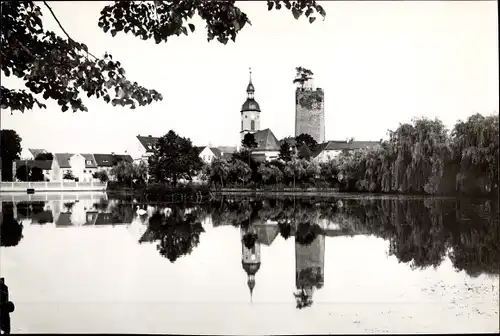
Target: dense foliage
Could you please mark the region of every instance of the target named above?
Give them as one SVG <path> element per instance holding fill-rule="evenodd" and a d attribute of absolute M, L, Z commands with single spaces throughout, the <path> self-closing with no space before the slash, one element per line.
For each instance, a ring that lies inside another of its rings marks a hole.
<path fill-rule="evenodd" d="M 174 131 L 170 130 L 167 134 L 159 138 L 153 149 L 153 153 L 148 160 L 148 166 L 150 178 L 156 182 L 170 183 L 175 186 L 180 179 L 190 180 L 200 172 L 203 166 L 202 162 L 196 149 L 192 144 L 190 139 L 179 136 Z"/>
<path fill-rule="evenodd" d="M 42 170 L 38 167 L 31 167 L 24 164 L 17 167 L 16 172 L 16 178 L 20 181 L 27 182 L 25 181 L 30 181 L 34 182 L 39 181 L 45 181 L 45 177 Z"/>
<path fill-rule="evenodd" d="M 1 175 L 2 181 L 12 181 L 13 177 L 13 162 L 19 159 L 22 150 L 21 145 L 22 140 L 15 130 L 1 129 L 0 149 L 1 167 L 2 168 Z"/>
<path fill-rule="evenodd" d="M 441 121 L 423 118 L 415 119 L 410 123 L 402 124 L 394 131 L 389 131 L 389 139 L 376 148 L 343 151 L 331 161 L 321 162 L 305 159 L 293 152 L 288 141 L 282 141 L 279 161 L 259 163 L 234 154 L 230 161 L 219 160 L 204 169 L 210 183 L 223 186 L 271 187 L 275 188 L 288 187 L 329 187 L 338 188 L 342 191 L 425 194 L 437 195 L 442 194 L 487 195 L 494 196 L 498 194 L 499 119 L 497 115 L 484 117 L 476 113 L 465 121 L 458 121 L 451 133 L 446 129 Z M 232 165 L 239 164 L 238 160 L 248 164 L 252 172 L 249 179 L 246 170 L 240 178 L 234 174 L 229 178 L 228 172 L 232 170 Z M 308 138 L 296 139 L 296 144 L 308 144 Z"/>
<path fill-rule="evenodd" d="M 138 163 L 133 163 L 123 160 L 114 165 L 110 172 L 111 177 L 116 181 L 122 185 L 127 186 L 142 185 L 146 183 L 148 178 L 148 168 L 146 164 L 141 161 Z"/>
<path fill-rule="evenodd" d="M 32 1 L 1 1 L 1 67 L 5 76 L 13 75 L 23 80 L 30 91 L 11 89 L 1 84 L 0 105 L 2 109 L 18 110 L 22 112 L 33 108 L 35 104 L 41 108 L 47 107 L 41 100 L 56 100 L 62 111 L 87 111 L 82 95 L 99 98 L 113 105 L 128 106 L 133 109 L 139 106 L 144 106 L 163 99 L 161 94 L 154 90 L 147 89 L 125 77 L 125 71 L 119 61 L 113 61 L 112 55 L 105 53 L 103 57 L 94 56 L 85 44 L 75 41 L 63 27 L 47 1 L 41 2 L 48 10 L 63 32 L 64 38 L 44 29 L 41 8 Z M 154 39 L 156 43 L 165 42 L 173 35 L 188 34 L 188 30 L 194 33 L 195 27 L 191 20 L 196 14 L 205 21 L 209 41 L 215 38 L 225 45 L 230 38 L 234 42 L 238 33 L 250 21 L 247 15 L 236 6 L 234 1 L 206 1 L 191 0 L 182 2 L 174 1 L 116 1 L 111 5 L 104 6 L 97 25 L 114 36 L 119 32 L 130 33 L 144 40 Z M 313 0 L 285 1 L 267 1 L 268 10 L 279 9 L 283 6 L 292 12 L 296 20 L 304 13 L 311 23 L 315 21 L 318 14 L 325 17 L 326 13 L 322 7 Z"/>

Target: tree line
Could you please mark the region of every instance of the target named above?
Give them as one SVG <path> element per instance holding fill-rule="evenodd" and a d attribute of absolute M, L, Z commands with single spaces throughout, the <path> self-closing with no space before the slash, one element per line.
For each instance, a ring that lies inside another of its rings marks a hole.
<path fill-rule="evenodd" d="M 465 121 L 458 121 L 452 130 L 448 131 L 440 119 L 415 118 L 409 123 L 400 124 L 396 130 L 389 132 L 389 139 L 381 142 L 378 147 L 347 151 L 343 151 L 336 157 L 326 162 L 315 162 L 308 154 L 316 149 L 317 144 L 304 142 L 299 145 L 284 141 L 280 149 L 279 159 L 269 162 L 258 163 L 247 155 L 251 149 L 251 135 L 243 140 L 243 151 L 234 155 L 228 161 L 223 158 L 213 161 L 205 170 L 208 183 L 225 187 L 234 186 L 300 186 L 333 187 L 343 191 L 390 193 L 432 194 L 491 195 L 498 195 L 499 123 L 498 115 L 486 116 L 476 114 L 471 116 Z M 295 152 L 290 151 L 290 147 L 295 147 Z"/>

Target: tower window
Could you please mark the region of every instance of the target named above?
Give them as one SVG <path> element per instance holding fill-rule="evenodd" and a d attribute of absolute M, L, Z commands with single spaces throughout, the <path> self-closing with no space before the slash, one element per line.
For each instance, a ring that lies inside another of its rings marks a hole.
<path fill-rule="evenodd" d="M 253 120 L 251 120 L 251 130 L 254 131 L 255 129 L 255 121 Z"/>
<path fill-rule="evenodd" d="M 245 118 L 248 118 L 247 114 L 246 116 L 245 114 Z"/>

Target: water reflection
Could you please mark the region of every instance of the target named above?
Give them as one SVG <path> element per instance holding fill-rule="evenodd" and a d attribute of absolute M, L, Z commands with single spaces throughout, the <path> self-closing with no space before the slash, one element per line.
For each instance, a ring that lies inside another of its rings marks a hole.
<path fill-rule="evenodd" d="M 349 198 L 341 200 L 320 201 L 287 199 L 279 200 L 244 199 L 240 200 L 225 199 L 201 205 L 161 204 L 141 204 L 143 208 L 148 208 L 148 214 L 141 216 L 136 214 L 135 202 L 103 199 L 20 202 L 2 202 L 1 245 L 8 247 L 16 246 L 23 237 L 23 223 L 30 225 L 42 225 L 53 222 L 56 228 L 126 225 L 139 244 L 156 243 L 157 252 L 172 263 L 188 256 L 196 249 L 205 230 L 202 224 L 210 220 L 214 229 L 226 226 L 238 228 L 241 242 L 241 268 L 245 270 L 250 302 L 258 282 L 259 272 L 263 264 L 261 246 L 271 247 L 279 236 L 285 240 L 293 239 L 295 244 L 295 293 L 296 307 L 300 309 L 312 306 L 315 293 L 323 288 L 325 280 L 325 240 L 333 237 L 363 235 L 373 235 L 389 242 L 388 254 L 397 258 L 400 263 L 408 263 L 414 270 L 439 266 L 447 256 L 457 271 L 463 270 L 474 278 L 484 273 L 498 275 L 500 259 L 500 239 L 497 202 L 493 200 L 456 200 L 393 198 L 383 199 Z"/>
<path fill-rule="evenodd" d="M 159 241 L 157 249 L 162 256 L 173 262 L 174 262 L 181 256 L 190 254 L 195 247 L 200 243 L 200 235 L 204 230 L 201 224 L 198 211 L 187 212 L 190 210 L 181 208 L 179 205 L 175 205 L 171 208 L 167 208 L 171 211 L 155 212 L 149 219 L 149 223 L 146 231 L 139 240 L 139 243 L 152 242 Z"/>

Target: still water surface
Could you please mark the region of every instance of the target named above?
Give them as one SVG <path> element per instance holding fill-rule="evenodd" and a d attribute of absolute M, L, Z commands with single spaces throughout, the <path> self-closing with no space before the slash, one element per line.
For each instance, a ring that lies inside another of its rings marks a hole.
<path fill-rule="evenodd" d="M 269 200 L 243 198 L 222 200 L 201 204 L 139 204 L 148 213 L 139 216 L 133 199 L 111 199 L 105 194 L 40 194 L 39 200 L 13 199 L 2 195 L 1 271 L 17 309 L 11 315 L 12 332 L 37 333 L 172 333 L 195 334 L 296 334 L 334 333 L 499 332 L 499 284 L 500 240 L 497 201 L 351 197 L 333 198 L 326 201 L 289 199 Z"/>

